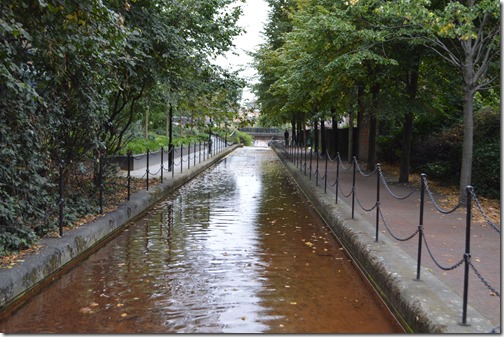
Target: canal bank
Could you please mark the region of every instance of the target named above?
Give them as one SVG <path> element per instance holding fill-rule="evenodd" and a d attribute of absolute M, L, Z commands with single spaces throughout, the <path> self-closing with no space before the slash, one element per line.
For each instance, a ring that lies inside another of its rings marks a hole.
<path fill-rule="evenodd" d="M 355 261 L 383 299 L 398 318 L 414 332 L 427 333 L 490 333 L 494 327 L 491 322 L 472 307 L 468 306 L 468 317 L 470 317 L 470 326 L 461 326 L 462 304 L 462 298 L 425 268 L 422 268 L 422 277 L 420 281 L 415 280 L 417 263 L 396 244 L 386 237 L 381 235 L 379 242 L 375 242 L 375 227 L 357 213 L 352 220 L 350 207 L 344 203 L 335 204 L 333 194 L 325 194 L 323 188 L 316 188 L 310 178 L 302 173 L 291 161 L 286 160 L 283 150 L 274 148 L 280 158 L 300 188 L 311 201 L 319 213 Z"/>
<path fill-rule="evenodd" d="M 152 187 L 147 191 L 143 190 L 131 195 L 130 200 L 119 205 L 116 211 L 107 213 L 93 221 L 72 230 L 64 232 L 63 236 L 59 238 L 53 238 L 49 237 L 41 239 L 39 243 L 40 248 L 34 253 L 29 254 L 18 261 L 16 265 L 0 269 L 0 311 L 6 309 L 18 299 L 34 290 L 45 281 L 52 279 L 62 270 L 88 255 L 98 246 L 123 227 L 140 216 L 159 201 L 186 183 L 242 145 L 232 145 L 204 161 L 200 164 L 181 173 L 176 173 L 173 178 L 167 179 L 162 183 Z"/>

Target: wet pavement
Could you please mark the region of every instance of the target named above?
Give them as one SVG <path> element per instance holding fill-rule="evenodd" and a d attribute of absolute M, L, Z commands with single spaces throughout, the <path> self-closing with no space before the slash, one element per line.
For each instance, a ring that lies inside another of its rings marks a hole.
<path fill-rule="evenodd" d="M 427 191 L 425 197 L 424 222 L 424 235 L 428 246 L 423 243 L 421 256 L 422 266 L 462 297 L 464 285 L 464 264 L 456 266 L 464 258 L 466 239 L 466 214 L 464 206 L 449 214 L 440 213 L 434 206 L 434 202 L 445 210 L 452 208 L 443 204 L 444 196 L 429 188 L 432 198 Z M 501 293 L 501 249 L 500 222 L 489 224 L 478 210 L 473 210 L 473 215 L 470 236 L 471 260 L 477 273 L 470 267 L 469 280 L 468 303 L 496 326 L 501 325 L 501 298 L 496 293 Z M 417 261 L 418 253 L 418 235 L 412 236 L 418 228 L 420 215 L 420 187 L 397 183 L 397 177 L 384 176 L 387 186 L 380 182 L 380 206 L 382 215 L 379 216 L 379 237 L 384 236 L 391 238 L 396 245 Z M 355 214 L 359 214 L 375 228 L 376 222 L 376 209 L 373 209 L 377 198 L 377 175 L 365 170 L 365 165 L 360 164 L 362 172 L 356 170 Z M 318 185 L 322 192 L 326 185 L 327 193 L 336 196 L 337 159 L 333 158 L 327 162 L 327 185 L 325 183 L 325 158 L 319 158 L 317 175 L 316 155 L 312 155 L 311 174 L 314 188 Z M 338 195 L 339 201 L 351 206 L 352 202 L 353 169 L 351 163 L 344 161 L 340 162 Z M 296 168 L 310 176 L 310 156 L 308 150 L 305 162 L 304 153 L 296 163 Z M 403 200 L 397 199 L 411 194 L 412 188 L 415 193 Z M 416 278 L 416 272 L 410 278 Z M 496 225 L 498 231 L 491 226 Z M 469 325 L 471 318 L 467 317 Z"/>
<path fill-rule="evenodd" d="M 0 331 L 30 333 L 138 333 L 177 332 L 200 333 L 226 332 L 351 333 L 389 333 L 402 331 L 312 207 L 298 190 L 276 155 L 269 149 L 242 148 L 238 150 L 162 202 L 87 259 L 71 270 L 0 322 Z"/>

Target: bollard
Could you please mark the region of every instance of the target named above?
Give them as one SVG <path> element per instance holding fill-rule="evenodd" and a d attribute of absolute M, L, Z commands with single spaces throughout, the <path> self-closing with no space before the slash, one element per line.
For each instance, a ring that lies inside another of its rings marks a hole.
<path fill-rule="evenodd" d="M 466 196 L 467 200 L 466 209 L 466 240 L 465 245 L 464 264 L 465 262 L 464 271 L 464 278 L 463 301 L 462 320 L 461 325 L 466 326 L 471 325 L 467 323 L 467 312 L 468 298 L 469 276 L 469 265 L 471 257 L 470 250 L 471 221 L 472 214 L 471 213 L 472 202 L 471 198 L 471 194 L 472 186 L 466 186 Z"/>
<path fill-rule="evenodd" d="M 62 159 L 60 162 L 60 169 L 59 190 L 60 197 L 59 204 L 59 234 L 61 238 L 63 234 L 64 213 L 64 162 Z"/>
<path fill-rule="evenodd" d="M 416 280 L 418 281 L 420 280 L 421 262 L 422 251 L 423 239 L 423 219 L 424 213 L 425 191 L 425 184 L 426 174 L 422 173 L 421 176 L 421 188 L 420 205 L 419 226 L 418 225 L 419 233 L 418 249 L 417 262 L 417 273 Z"/>

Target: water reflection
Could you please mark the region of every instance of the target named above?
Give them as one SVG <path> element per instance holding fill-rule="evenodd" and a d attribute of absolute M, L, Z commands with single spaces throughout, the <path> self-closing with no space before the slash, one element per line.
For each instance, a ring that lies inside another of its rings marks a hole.
<path fill-rule="evenodd" d="M 164 201 L 79 266 L 60 278 L 7 319 L 0 321 L 0 332 L 116 333 L 151 333 L 280 332 L 303 333 L 326 332 L 339 333 L 344 332 L 377 333 L 401 331 L 365 284 L 344 252 L 307 202 L 298 191 L 279 161 L 270 150 L 244 148 L 237 151 Z"/>

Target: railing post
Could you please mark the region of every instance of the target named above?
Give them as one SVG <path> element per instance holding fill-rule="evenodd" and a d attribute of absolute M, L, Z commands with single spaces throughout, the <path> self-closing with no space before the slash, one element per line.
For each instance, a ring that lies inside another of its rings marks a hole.
<path fill-rule="evenodd" d="M 190 169 L 191 155 L 191 145 L 189 142 L 188 147 L 188 170 Z"/>
<path fill-rule="evenodd" d="M 327 179 L 328 163 L 328 159 L 329 155 L 327 151 L 327 149 L 326 148 L 325 161 L 325 176 L 324 189 L 324 193 L 327 193 Z"/>
<path fill-rule="evenodd" d="M 172 179 L 174 178 L 175 170 L 175 149 L 174 145 L 171 145 L 171 152 L 170 156 L 171 160 L 171 164 L 172 170 L 171 169 L 172 175 Z"/>
<path fill-rule="evenodd" d="M 317 149 L 316 154 L 316 170 L 315 174 L 316 180 L 316 186 L 318 186 L 319 170 L 319 153 Z"/>
<path fill-rule="evenodd" d="M 357 160 L 355 156 L 353 158 L 353 173 L 352 192 L 352 219 L 354 219 L 355 201 L 355 194 L 356 176 L 356 168 Z"/>
<path fill-rule="evenodd" d="M 338 197 L 339 181 L 339 177 L 340 159 L 340 155 L 338 151 L 336 156 L 337 164 L 336 173 L 335 190 L 335 201 L 337 205 L 338 203 Z"/>
<path fill-rule="evenodd" d="M 168 146 L 168 171 L 172 171 L 173 170 L 174 158 L 173 156 L 174 150 L 173 151 L 174 148 L 172 143 L 171 142 Z"/>
<path fill-rule="evenodd" d="M 381 165 L 379 162 L 377 165 L 377 188 L 376 207 L 376 237 L 375 241 L 378 242 L 379 238 L 379 228 L 380 208 L 380 181 Z"/>
<path fill-rule="evenodd" d="M 180 158 L 181 174 L 183 171 L 183 144 L 181 144 L 181 149 Z"/>
<path fill-rule="evenodd" d="M 423 222 L 424 212 L 425 194 L 425 190 L 426 186 L 425 184 L 426 174 L 422 173 L 421 176 L 421 186 L 420 205 L 419 226 L 418 225 L 419 233 L 418 250 L 417 261 L 417 273 L 416 280 L 418 281 L 420 280 L 421 266 L 422 249 L 423 241 Z"/>
<path fill-rule="evenodd" d="M 196 166 L 196 141 L 193 146 L 193 166 Z"/>
<path fill-rule="evenodd" d="M 59 204 L 59 234 L 61 238 L 63 234 L 64 214 L 64 162 L 62 159 L 59 166 L 60 169 L 59 174 L 60 172 L 59 182 L 59 197 L 60 195 Z"/>
<path fill-rule="evenodd" d="M 305 146 L 304 151 L 304 174 L 306 177 L 307 165 L 307 150 Z"/>
<path fill-rule="evenodd" d="M 164 164 L 163 165 L 164 158 L 164 149 L 165 148 L 161 147 L 161 165 L 160 169 L 161 173 L 160 178 L 160 182 L 163 183 L 163 176 Z"/>
<path fill-rule="evenodd" d="M 99 159 L 99 202 L 100 214 L 103 214 L 103 153 L 100 152 Z"/>
<path fill-rule="evenodd" d="M 472 186 L 467 186 L 466 189 L 466 226 L 466 236 L 465 249 L 464 260 L 465 264 L 464 273 L 464 278 L 463 301 L 462 320 L 461 325 L 468 326 L 467 321 L 468 290 L 469 284 L 469 266 L 471 257 L 470 250 L 471 221 L 472 215 L 471 213 L 472 203 L 471 193 L 473 188 Z"/>
<path fill-rule="evenodd" d="M 149 188 L 149 163 L 150 151 L 151 150 L 147 149 L 146 158 L 146 166 L 147 164 L 146 171 L 146 189 L 148 192 Z"/>
<path fill-rule="evenodd" d="M 128 168 L 127 179 L 128 200 L 128 201 L 130 200 L 131 190 L 131 168 L 132 152 L 130 151 L 128 151 L 127 155 L 127 159 L 128 163 L 127 164 Z"/>
<path fill-rule="evenodd" d="M 201 163 L 201 140 L 199 141 L 198 150 L 198 162 Z"/>
<path fill-rule="evenodd" d="M 311 146 L 310 149 L 310 163 L 309 170 L 310 174 L 309 177 L 311 181 L 312 171 L 312 164 L 313 150 Z"/>

